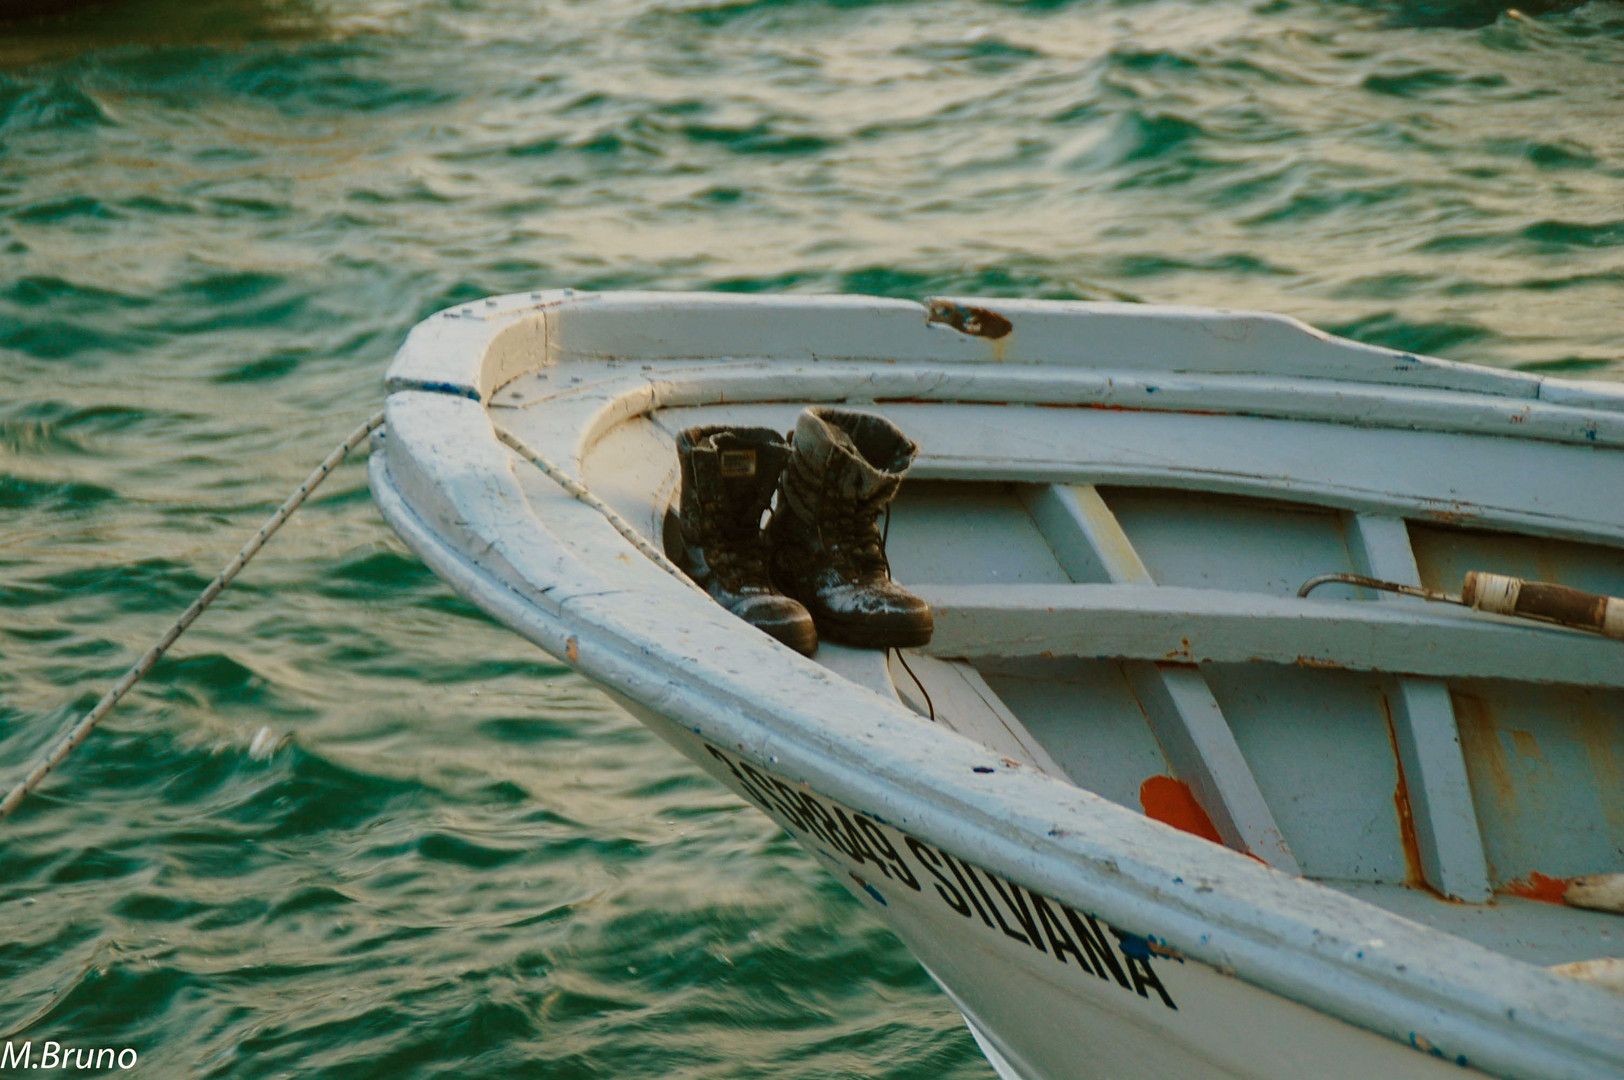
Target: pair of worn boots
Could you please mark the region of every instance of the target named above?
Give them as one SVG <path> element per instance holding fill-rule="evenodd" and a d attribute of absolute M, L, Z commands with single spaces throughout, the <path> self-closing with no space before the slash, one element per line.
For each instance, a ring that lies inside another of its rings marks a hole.
<path fill-rule="evenodd" d="M 679 511 L 667 527 L 666 546 L 671 557 L 724 607 L 795 650 L 811 656 L 819 639 L 864 648 L 916 647 L 929 642 L 934 625 L 928 604 L 891 581 L 879 521 L 916 454 L 918 447 L 890 422 L 875 415 L 815 406 L 804 411 L 787 439 L 768 427 L 697 427 L 682 431 L 677 439 L 681 476 Z"/>

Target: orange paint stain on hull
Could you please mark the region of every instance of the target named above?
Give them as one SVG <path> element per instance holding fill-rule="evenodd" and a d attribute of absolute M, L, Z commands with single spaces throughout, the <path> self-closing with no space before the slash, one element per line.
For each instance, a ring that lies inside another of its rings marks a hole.
<path fill-rule="evenodd" d="M 1504 883 L 1498 891 L 1514 896 L 1549 903 L 1564 904 L 1563 896 L 1573 879 L 1552 877 L 1538 872 L 1532 872 L 1525 877 Z"/>
<path fill-rule="evenodd" d="M 1188 833 L 1222 845 L 1222 839 L 1207 813 L 1196 799 L 1188 784 L 1170 776 L 1154 775 L 1144 780 L 1139 791 L 1139 799 L 1146 816 Z"/>

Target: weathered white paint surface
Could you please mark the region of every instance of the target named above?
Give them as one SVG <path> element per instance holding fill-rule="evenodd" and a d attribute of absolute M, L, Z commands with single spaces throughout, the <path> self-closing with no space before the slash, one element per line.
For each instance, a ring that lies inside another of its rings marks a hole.
<path fill-rule="evenodd" d="M 1469 852 L 1471 798 L 1499 874 L 1619 872 L 1608 824 L 1560 830 L 1617 795 L 1571 783 L 1567 806 L 1501 760 L 1524 819 L 1461 779 L 1496 749 L 1502 710 L 1551 750 L 1552 776 L 1581 775 L 1559 753 L 1569 701 L 1613 718 L 1624 669 L 1616 643 L 1488 617 L 1334 594 L 1287 596 L 1305 574 L 1379 564 L 1433 574 L 1460 555 L 1431 533 L 1409 553 L 1402 523 L 1434 521 L 1529 534 L 1544 556 L 1585 581 L 1624 574 L 1624 394 L 1353 346 L 1276 316 L 1127 306 L 954 301 L 996 311 L 1013 329 L 995 341 L 928 324 L 921 306 L 891 299 L 557 294 L 496 298 L 437 315 L 414 331 L 390 372 L 389 429 L 370 467 L 379 507 L 417 553 L 466 598 L 591 677 L 711 774 L 774 816 L 901 936 L 960 1005 L 999 1070 L 1018 1077 L 1412 1077 L 1481 1074 L 1546 1080 L 1624 1075 L 1618 996 L 1543 967 L 1620 952 L 1618 917 L 1530 903 L 1450 905 L 1403 885 L 1404 868 L 1459 896 L 1484 892 L 1484 851 Z M 917 477 L 898 504 L 892 565 L 939 606 L 938 661 L 921 657 L 952 715 L 933 727 L 901 701 L 919 696 L 882 658 L 832 651 L 822 667 L 752 631 L 643 559 L 604 521 L 495 441 L 488 410 L 653 537 L 675 481 L 670 433 L 693 422 L 785 422 L 812 401 L 869 402 L 925 444 Z M 1226 840 L 1270 859 L 1259 832 L 1278 817 L 1276 865 L 1295 865 L 1338 888 L 1293 876 L 1140 815 L 1131 800 L 1145 769 L 1206 770 L 1210 800 L 1227 800 Z M 1135 697 L 1161 672 L 1187 692 L 1150 728 Z M 1391 812 L 1406 775 L 1421 819 L 1409 854 Z M 1204 732 L 1180 759 L 1157 748 L 1180 731 Z M 1067 525 L 1065 484 L 1096 492 Z M 1059 940 L 1035 913 L 1039 897 L 1066 921 Z M 1080 933 L 1090 916 L 1104 929 L 1086 963 Z M 1615 737 L 1593 724 L 1583 730 L 1605 756 Z"/>

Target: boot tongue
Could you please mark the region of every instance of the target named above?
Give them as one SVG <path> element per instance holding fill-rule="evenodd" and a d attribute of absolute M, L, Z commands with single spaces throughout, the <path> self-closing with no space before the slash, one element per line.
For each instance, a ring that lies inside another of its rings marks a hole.
<path fill-rule="evenodd" d="M 833 424 L 824 423 L 824 428 L 831 444 L 841 453 L 862 459 L 862 456 L 855 443 L 847 432 L 842 428 Z"/>
<path fill-rule="evenodd" d="M 710 443 L 716 453 L 716 465 L 721 485 L 731 493 L 727 526 L 729 530 L 753 538 L 759 529 L 761 516 L 768 506 L 788 452 L 776 433 L 762 429 L 719 432 Z"/>

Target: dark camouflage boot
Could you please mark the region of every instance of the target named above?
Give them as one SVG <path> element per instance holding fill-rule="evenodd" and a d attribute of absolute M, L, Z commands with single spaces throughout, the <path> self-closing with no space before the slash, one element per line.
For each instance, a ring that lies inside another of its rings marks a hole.
<path fill-rule="evenodd" d="M 805 607 L 774 589 L 767 564 L 768 544 L 761 528 L 790 449 L 778 432 L 765 428 L 701 427 L 684 430 L 676 437 L 682 481 L 676 532 L 667 545 L 674 560 L 724 608 L 799 652 L 810 656 L 818 645 L 814 623 Z"/>
<path fill-rule="evenodd" d="M 864 648 L 915 647 L 929 643 L 934 624 L 928 604 L 891 581 L 878 519 L 895 494 L 918 448 L 889 421 L 874 415 L 817 406 L 802 412 L 792 437 L 792 450 L 780 483 L 777 505 L 768 530 L 772 545 L 771 567 L 775 584 L 810 609 L 820 635 L 827 641 Z"/>

